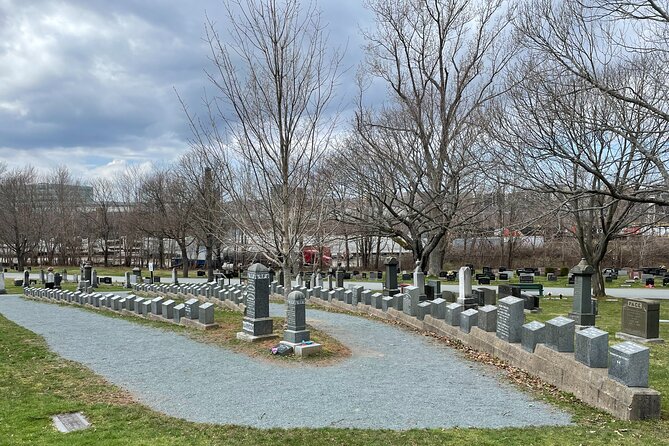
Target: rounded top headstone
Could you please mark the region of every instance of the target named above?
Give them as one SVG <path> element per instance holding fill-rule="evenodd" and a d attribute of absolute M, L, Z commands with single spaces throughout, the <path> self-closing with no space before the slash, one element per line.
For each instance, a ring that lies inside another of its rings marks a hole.
<path fill-rule="evenodd" d="M 594 274 L 595 270 L 594 269 L 591 265 L 589 265 L 585 258 L 582 258 L 580 262 L 577 265 L 572 268 L 571 273 L 578 275 L 590 275 Z"/>
<path fill-rule="evenodd" d="M 398 265 L 399 263 L 398 259 L 396 257 L 392 256 L 388 257 L 387 257 L 384 262 L 385 265 Z"/>
<path fill-rule="evenodd" d="M 293 291 L 287 295 L 287 302 L 288 304 L 297 305 L 305 304 L 305 296 L 302 292 L 298 291 Z"/>

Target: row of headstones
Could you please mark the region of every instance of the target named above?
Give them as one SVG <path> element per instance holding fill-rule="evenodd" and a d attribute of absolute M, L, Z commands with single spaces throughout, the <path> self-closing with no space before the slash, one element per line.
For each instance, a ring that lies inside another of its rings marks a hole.
<path fill-rule="evenodd" d="M 120 312 L 124 310 L 146 317 L 152 314 L 174 323 L 180 323 L 182 318 L 195 320 L 204 325 L 214 324 L 214 306 L 210 303 L 201 303 L 196 299 L 191 299 L 178 305 L 174 300 L 161 298 L 147 299 L 131 295 L 124 297 L 111 293 L 103 295 L 102 293 L 88 293 L 29 287 L 23 289 L 26 296 L 81 305 L 87 305 L 97 308 L 106 308 L 113 311 Z"/>
<path fill-rule="evenodd" d="M 426 315 L 443 320 L 450 326 L 459 326 L 460 330 L 468 334 L 474 326 L 484 331 L 496 333 L 496 337 L 511 343 L 521 343 L 522 348 L 529 352 L 534 352 L 537 344 L 541 343 L 558 352 L 574 352 L 576 360 L 592 368 L 608 368 L 609 377 L 631 387 L 648 387 L 649 349 L 631 342 L 626 342 L 608 347 L 608 332 L 591 327 L 575 332 L 575 320 L 560 316 L 543 323 L 535 321 L 524 324 L 526 300 L 511 296 L 500 299 L 499 306 L 493 305 L 494 293 L 484 294 L 482 305 L 477 308 L 466 309 L 464 304 L 459 302 L 449 303 L 441 297 L 431 301 L 420 301 L 418 287 L 407 287 L 408 292 L 391 296 L 385 296 L 381 293 L 364 290 L 361 285 L 348 290 L 338 289 L 329 291 L 324 289 L 300 290 L 308 296 L 330 301 L 336 300 L 353 305 L 364 304 L 383 311 L 393 308 L 423 321 Z"/>
<path fill-rule="evenodd" d="M 148 292 L 170 294 L 181 294 L 185 296 L 193 296 L 197 298 L 202 298 L 217 299 L 221 301 L 229 301 L 235 304 L 240 304 L 245 303 L 245 286 L 237 284 L 227 285 L 215 282 L 210 282 L 203 284 L 136 284 L 132 287 L 135 292 Z"/>

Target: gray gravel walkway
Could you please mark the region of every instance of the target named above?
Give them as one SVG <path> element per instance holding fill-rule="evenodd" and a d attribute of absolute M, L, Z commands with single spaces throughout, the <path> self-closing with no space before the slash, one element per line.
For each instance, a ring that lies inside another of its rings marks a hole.
<path fill-rule="evenodd" d="M 84 364 L 98 374 L 133 393 L 139 401 L 161 412 L 191 421 L 268 427 L 345 427 L 390 429 L 466 427 L 492 427 L 570 424 L 570 416 L 546 404 L 534 400 L 507 383 L 498 381 L 496 369 L 462 359 L 459 353 L 442 345 L 430 338 L 418 335 L 381 323 L 348 315 L 312 310 L 307 312 L 309 322 L 325 330 L 350 347 L 354 353 L 350 359 L 329 367 L 280 367 L 217 347 L 196 342 L 176 333 L 90 313 L 80 309 L 30 301 L 11 296 L 0 298 L 0 314 L 44 337 L 53 351 L 66 358 Z M 283 314 L 283 306 L 273 304 L 271 310 L 275 314 Z"/>

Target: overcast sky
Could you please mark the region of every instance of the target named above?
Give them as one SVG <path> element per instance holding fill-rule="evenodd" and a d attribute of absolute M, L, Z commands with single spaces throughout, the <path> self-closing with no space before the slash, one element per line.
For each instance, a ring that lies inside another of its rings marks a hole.
<path fill-rule="evenodd" d="M 187 150 L 188 131 L 184 115 L 175 93 L 175 88 L 193 111 L 197 110 L 207 82 L 202 70 L 209 67 L 207 47 L 203 41 L 205 12 L 218 23 L 218 27 L 224 35 L 226 21 L 221 1 L 212 0 L 68 0 L 0 0 L 0 158 L 12 167 L 30 163 L 43 171 L 64 164 L 77 176 L 87 178 L 111 175 L 132 162 L 149 169 L 151 163 L 171 161 Z M 369 14 L 361 5 L 361 0 L 319 0 L 318 4 L 329 24 L 333 46 L 347 46 L 346 66 L 351 67 L 342 80 L 339 95 L 346 106 L 354 94 L 353 81 L 357 65 L 362 58 L 360 28 L 369 27 Z"/>

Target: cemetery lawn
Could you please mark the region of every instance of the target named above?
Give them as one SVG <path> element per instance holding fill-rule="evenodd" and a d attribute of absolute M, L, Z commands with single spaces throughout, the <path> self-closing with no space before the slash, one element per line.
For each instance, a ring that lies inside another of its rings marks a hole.
<path fill-rule="evenodd" d="M 488 429 L 464 429 L 460 428 L 404 431 L 340 429 L 277 429 L 265 430 L 236 426 L 221 426 L 189 422 L 164 415 L 134 401 L 131 395 L 112 385 L 79 364 L 64 360 L 49 350 L 42 338 L 0 316 L 0 376 L 5 377 L 0 382 L 0 443 L 10 445 L 85 445 L 94 444 L 117 445 L 210 445 L 214 444 L 237 445 L 278 444 L 295 445 L 424 445 L 461 444 L 494 445 L 537 444 L 560 445 L 570 444 L 625 445 L 669 444 L 669 421 L 620 422 L 577 403 L 562 402 L 558 404 L 573 411 L 576 425 L 571 427 Z M 93 425 L 87 430 L 66 434 L 59 433 L 51 425 L 52 414 L 82 411 Z M 167 374 L 163 378 L 175 385 L 180 378 Z M 651 381 L 655 384 L 658 378 L 657 367 L 653 367 Z"/>

